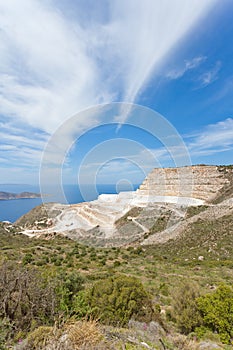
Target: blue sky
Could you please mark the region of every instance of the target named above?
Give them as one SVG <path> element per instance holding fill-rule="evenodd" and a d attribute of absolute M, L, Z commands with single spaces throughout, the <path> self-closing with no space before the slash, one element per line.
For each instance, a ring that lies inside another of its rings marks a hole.
<path fill-rule="evenodd" d="M 136 103 L 158 112 L 174 127 L 184 142 L 190 157 L 190 163 L 232 164 L 233 134 L 233 2 L 229 0 L 97 0 L 20 0 L 0 0 L 0 127 L 0 183 L 38 183 L 41 161 L 46 144 L 58 130 L 62 130 L 51 164 L 47 164 L 48 180 L 52 181 L 54 168 L 59 170 L 64 183 L 76 183 L 81 168 L 83 181 L 87 183 L 95 178 L 96 182 L 117 183 L 124 181 L 138 183 L 154 166 L 174 166 L 174 159 L 168 156 L 165 145 L 145 131 L 124 124 L 138 118 L 123 108 L 119 116 L 107 112 L 103 119 L 100 108 L 91 108 L 102 103 L 123 102 Z M 68 121 L 72 115 L 76 115 L 75 128 Z M 81 112 L 90 108 L 92 113 Z M 120 127 L 112 123 L 121 122 Z M 59 154 L 60 148 L 66 151 Z M 61 169 L 61 154 L 63 158 Z"/>

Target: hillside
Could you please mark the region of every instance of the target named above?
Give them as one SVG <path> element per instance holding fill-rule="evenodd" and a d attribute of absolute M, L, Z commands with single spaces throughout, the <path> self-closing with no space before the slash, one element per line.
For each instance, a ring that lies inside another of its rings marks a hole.
<path fill-rule="evenodd" d="M 17 293 L 13 292 L 15 287 L 14 279 L 20 276 L 25 292 L 29 293 L 30 303 L 35 299 L 40 304 L 40 296 L 31 294 L 37 289 L 43 298 L 43 293 L 49 293 L 54 299 L 53 285 L 60 286 L 62 280 L 65 284 L 63 293 L 75 281 L 82 281 L 84 291 L 88 292 L 92 286 L 99 283 L 103 286 L 114 276 L 130 276 L 140 281 L 153 300 L 153 306 L 157 311 L 152 319 L 132 320 L 123 327 L 99 322 L 94 325 L 82 321 L 88 311 L 82 298 L 86 294 L 81 293 L 78 310 L 82 310 L 81 315 L 75 311 L 70 321 L 68 315 L 64 316 L 63 303 L 56 315 L 49 316 L 49 305 L 46 306 L 46 313 L 42 314 L 39 308 L 36 322 L 32 321 L 33 327 L 45 324 L 47 328 L 39 328 L 34 331 L 22 331 L 13 329 L 14 341 L 21 338 L 26 339 L 15 349 L 22 350 L 57 349 L 71 350 L 76 348 L 62 343 L 62 337 L 66 335 L 70 326 L 75 327 L 76 343 L 81 344 L 87 342 L 89 349 L 128 349 L 185 350 L 220 349 L 231 350 L 231 346 L 222 343 L 217 335 L 207 330 L 200 336 L 198 332 L 188 336 L 183 334 L 179 329 L 178 324 L 173 314 L 173 309 L 177 302 L 177 294 L 182 287 L 193 285 L 202 296 L 213 292 L 219 284 L 232 285 L 233 247 L 233 234 L 232 215 L 224 216 L 210 220 L 199 217 L 209 208 L 203 207 L 190 207 L 186 214 L 187 220 L 193 219 L 187 226 L 185 231 L 175 239 L 163 243 L 139 246 L 137 241 L 130 246 L 118 248 L 96 248 L 82 244 L 58 235 L 33 239 L 21 234 L 13 233 L 17 228 L 8 224 L 0 225 L 0 269 L 1 273 L 0 286 L 6 275 L 8 268 L 10 275 L 4 289 L 12 288 L 12 304 Z M 43 279 L 47 279 L 46 285 L 50 289 L 43 292 L 40 288 L 40 284 L 44 285 Z M 162 229 L 164 224 L 164 217 L 155 229 Z M 0 335 L 0 346 L 2 333 L 6 326 L 2 324 L 0 315 L 1 330 Z M 27 300 L 22 299 L 23 307 L 26 312 Z M 23 327 L 23 323 L 16 323 L 18 311 L 14 322 L 19 327 Z M 52 343 L 45 348 L 41 344 L 47 341 Z M 101 335 L 95 340 L 94 334 L 90 339 L 89 333 Z M 118 220 L 117 225 L 124 223 L 125 218 Z M 76 308 L 75 300 L 69 307 Z M 135 210 L 129 214 L 134 215 L 139 213 Z M 46 295 L 46 303 L 51 301 Z M 7 343 L 11 344 L 11 340 L 7 337 Z M 105 298 L 104 309 L 108 303 Z M 81 346 L 76 349 L 87 349 Z M 82 329 L 82 337 L 78 330 Z M 2 289 L 0 288 L 0 301 L 1 297 Z M 57 322 L 54 326 L 54 316 Z M 96 341 L 96 346 L 90 345 Z"/>
<path fill-rule="evenodd" d="M 100 195 L 98 199 L 94 201 L 72 205 L 64 205 L 57 203 L 51 203 L 44 206 L 39 206 L 18 220 L 16 224 L 22 227 L 22 232 L 30 236 L 37 237 L 44 235 L 51 236 L 55 234 L 64 235 L 77 241 L 97 246 L 118 246 L 127 245 L 137 241 L 143 244 L 161 243 L 177 237 L 185 231 L 187 226 L 199 217 L 188 218 L 185 213 L 190 211 L 189 207 L 198 207 L 206 212 L 201 214 L 200 219 L 211 220 L 216 217 L 221 217 L 232 214 L 233 179 L 233 170 L 231 166 L 202 166 L 160 169 L 155 169 L 150 173 L 137 191 L 133 192 L 123 192 L 116 195 Z"/>
<path fill-rule="evenodd" d="M 161 192 L 156 192 L 158 170 L 154 170 L 136 192 L 110 196 L 101 196 L 97 201 L 70 206 L 54 203 L 38 206 L 18 220 L 15 224 L 0 223 L 0 349 L 7 350 L 14 346 L 14 350 L 91 349 L 135 350 L 139 349 L 162 350 L 195 350 L 232 349 L 233 333 L 232 319 L 233 307 L 232 303 L 233 231 L 232 167 L 202 167 L 192 169 L 194 176 L 194 196 L 202 192 L 202 198 L 186 197 L 178 198 L 176 170 L 164 169 L 170 188 L 166 196 L 161 196 Z M 215 299 L 216 309 L 208 311 L 208 319 L 215 315 L 213 324 L 206 322 L 198 299 L 208 301 L 211 295 Z M 224 312 L 218 313 L 218 297 L 224 305 Z M 205 173 L 205 181 L 196 180 Z M 148 187 L 153 191 L 148 197 Z"/>

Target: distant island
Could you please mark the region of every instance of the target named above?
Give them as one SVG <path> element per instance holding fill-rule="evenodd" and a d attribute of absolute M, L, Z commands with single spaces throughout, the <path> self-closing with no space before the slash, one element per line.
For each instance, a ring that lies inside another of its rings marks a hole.
<path fill-rule="evenodd" d="M 12 193 L 6 192 L 1 192 L 0 190 L 0 200 L 8 200 L 23 199 L 27 199 L 40 198 L 41 196 L 40 194 L 31 192 Z"/>

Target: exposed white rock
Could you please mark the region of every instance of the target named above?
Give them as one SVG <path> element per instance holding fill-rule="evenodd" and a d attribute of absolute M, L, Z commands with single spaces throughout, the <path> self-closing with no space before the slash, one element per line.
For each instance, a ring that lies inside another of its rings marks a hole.
<path fill-rule="evenodd" d="M 37 230 L 25 230 L 24 233 L 30 236 L 56 232 L 66 234 L 70 232 L 78 232 L 80 236 L 84 235 L 89 230 L 98 227 L 105 237 L 113 237 L 116 232 L 115 222 L 132 208 L 137 207 L 152 207 L 157 204 L 164 210 L 162 206 L 169 207 L 178 218 L 182 218 L 182 208 L 186 208 L 189 206 L 196 206 L 203 205 L 215 196 L 218 191 L 230 181 L 214 166 L 193 166 L 179 168 L 155 169 L 148 175 L 138 190 L 134 191 L 122 192 L 118 194 L 100 194 L 97 200 L 71 205 L 54 204 L 51 209 L 53 211 L 60 211 L 60 214 L 51 220 L 50 226 L 45 229 Z M 179 230 L 179 223 L 172 221 L 172 225 L 168 225 L 166 229 L 162 233 L 168 238 L 172 238 L 174 233 L 174 229 Z M 144 233 L 148 231 L 147 227 L 132 218 L 130 222 Z M 232 200 L 228 200 L 227 205 L 231 204 Z M 160 236 L 156 239 L 163 240 Z"/>
<path fill-rule="evenodd" d="M 207 201 L 211 201 L 222 187 L 229 183 L 229 179 L 225 175 L 225 174 L 219 171 L 217 166 L 189 166 L 191 167 L 169 168 L 156 168 L 151 171 L 140 187 L 138 191 L 151 196 L 165 196 L 188 197 L 200 199 Z"/>

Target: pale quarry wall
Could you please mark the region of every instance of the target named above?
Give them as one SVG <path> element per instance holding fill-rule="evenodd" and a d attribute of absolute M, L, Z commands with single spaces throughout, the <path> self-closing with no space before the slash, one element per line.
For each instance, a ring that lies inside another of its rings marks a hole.
<path fill-rule="evenodd" d="M 211 201 L 222 188 L 230 182 L 225 175 L 225 174 L 219 171 L 217 166 L 189 166 L 191 167 L 171 168 L 156 168 L 151 171 L 137 191 L 140 195 L 159 196 L 166 196 L 189 197 L 199 199 L 206 201 Z"/>
<path fill-rule="evenodd" d="M 125 236 L 115 224 L 117 220 L 123 216 L 131 209 L 137 207 L 154 207 L 158 208 L 165 203 L 165 208 L 169 209 L 174 215 L 178 215 L 178 219 L 183 218 L 183 211 L 184 207 L 201 205 L 214 199 L 220 194 L 222 196 L 226 191 L 229 186 L 230 190 L 232 186 L 233 170 L 231 167 L 220 168 L 216 166 L 189 166 L 191 167 L 171 168 L 157 168 L 151 171 L 140 187 L 137 191 L 122 192 L 118 194 L 101 194 L 98 199 L 90 202 L 69 205 L 65 205 L 56 203 L 52 205 L 51 212 L 59 212 L 57 216 L 51 215 L 53 225 L 45 229 L 39 229 L 33 228 L 24 230 L 22 233 L 32 236 L 38 236 L 42 234 L 49 234 L 55 232 L 65 234 L 69 234 L 70 232 L 80 238 L 85 237 L 85 232 L 97 228 L 106 239 L 110 239 L 116 236 L 120 239 Z M 132 240 L 139 232 L 146 233 L 149 229 L 137 222 L 135 218 L 130 218 L 133 220 L 128 224 L 128 231 L 132 232 Z M 166 231 L 166 237 L 170 237 L 177 228 L 178 223 L 173 223 L 171 227 L 169 226 Z M 222 206 L 218 205 L 217 210 L 225 210 L 224 206 L 231 205 L 233 199 L 230 197 L 223 202 Z M 217 206 L 210 205 L 210 209 Z M 138 232 L 130 230 L 135 230 L 135 225 Z"/>

